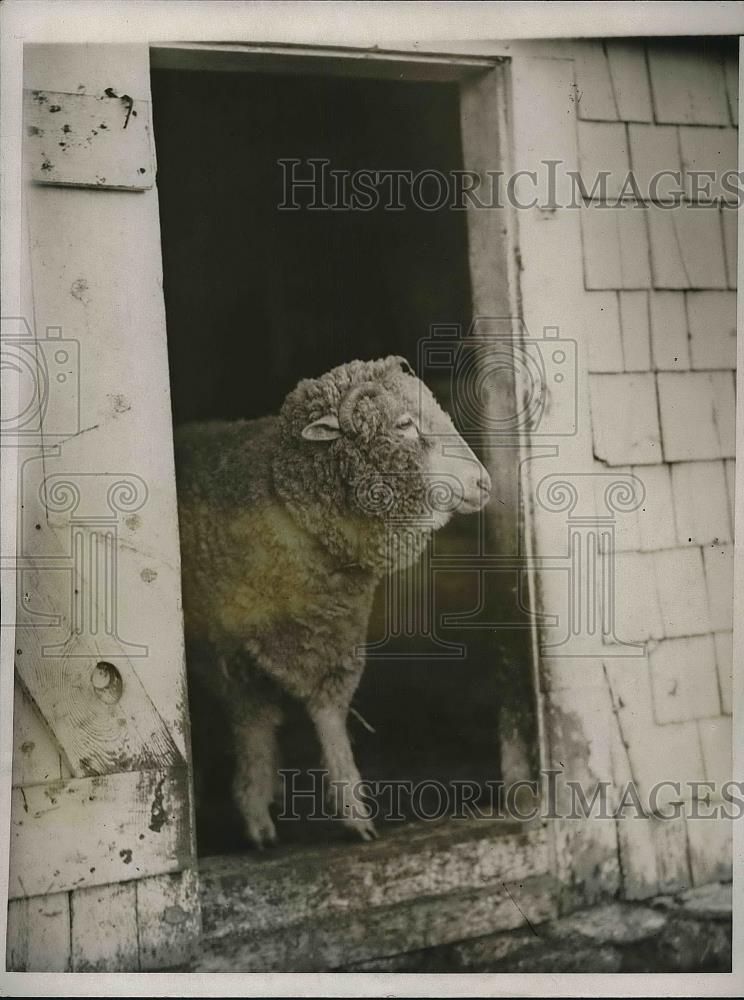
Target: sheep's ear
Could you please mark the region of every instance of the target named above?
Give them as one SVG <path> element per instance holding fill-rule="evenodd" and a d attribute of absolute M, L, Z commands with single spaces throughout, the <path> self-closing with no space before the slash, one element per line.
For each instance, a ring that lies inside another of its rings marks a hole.
<path fill-rule="evenodd" d="M 334 440 L 340 437 L 341 433 L 337 416 L 333 414 L 328 414 L 312 422 L 303 428 L 302 432 L 302 437 L 307 440 L 316 441 L 329 441 Z"/>

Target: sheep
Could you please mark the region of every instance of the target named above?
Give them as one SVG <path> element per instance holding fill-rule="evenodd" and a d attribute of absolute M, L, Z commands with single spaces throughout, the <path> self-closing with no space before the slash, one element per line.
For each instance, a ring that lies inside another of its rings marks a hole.
<path fill-rule="evenodd" d="M 365 665 L 362 654 L 375 589 L 382 577 L 416 561 L 431 537 L 455 513 L 481 510 L 490 496 L 490 477 L 432 394 L 403 358 L 393 356 L 378 360 L 348 362 L 317 378 L 302 380 L 287 396 L 278 415 L 247 421 L 184 424 L 175 432 L 186 644 L 206 642 L 215 654 L 207 661 L 189 666 L 224 706 L 236 758 L 233 792 L 249 840 L 258 848 L 276 842 L 276 832 L 270 813 L 278 766 L 277 731 L 283 719 L 282 695 L 298 699 L 314 724 L 342 823 L 366 841 L 376 836 L 370 813 L 357 794 L 360 780 L 347 733 L 346 718 Z M 394 547 L 389 544 L 393 525 L 404 526 Z"/>

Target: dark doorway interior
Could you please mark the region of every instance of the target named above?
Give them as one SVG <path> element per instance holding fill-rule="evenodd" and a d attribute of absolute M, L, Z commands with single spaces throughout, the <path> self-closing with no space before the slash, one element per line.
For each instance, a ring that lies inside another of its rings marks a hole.
<path fill-rule="evenodd" d="M 418 342 L 434 323 L 470 324 L 471 313 L 466 219 L 463 211 L 424 211 L 408 203 L 403 211 L 282 211 L 282 159 L 326 158 L 337 169 L 455 170 L 462 167 L 458 85 L 295 76 L 156 70 L 152 80 L 174 421 L 214 418 L 250 418 L 274 412 L 297 381 L 353 359 L 403 353 L 415 366 Z M 419 656 L 370 660 L 354 707 L 376 730 L 372 734 L 354 717 L 349 721 L 359 768 L 365 778 L 450 781 L 460 777 L 481 783 L 499 778 L 498 708 L 513 653 L 494 640 L 493 630 L 465 632 L 452 628 L 440 630 L 447 641 L 464 645 L 463 658 L 429 658 L 430 643 L 411 637 L 405 650 Z M 201 854 L 242 847 L 237 821 L 230 811 L 227 757 L 222 782 L 209 782 L 215 808 L 196 816 Z M 469 611 L 478 605 L 477 581 L 466 572 L 449 575 L 435 595 L 441 611 Z M 474 552 L 486 521 L 477 517 L 455 519 L 437 538 L 438 552 Z M 299 719 L 284 734 L 286 763 L 317 767 L 319 758 L 309 728 Z M 214 754 L 215 708 L 191 693 L 196 766 L 204 743 Z M 329 835 L 324 825 L 286 823 L 280 831 L 282 840 Z M 523 654 L 519 675 L 529 674 L 528 632 L 521 632 L 516 641 Z M 381 594 L 369 638 L 384 635 L 384 608 Z M 432 389 L 448 404 L 447 378 Z M 513 607 L 512 591 L 504 599 Z"/>

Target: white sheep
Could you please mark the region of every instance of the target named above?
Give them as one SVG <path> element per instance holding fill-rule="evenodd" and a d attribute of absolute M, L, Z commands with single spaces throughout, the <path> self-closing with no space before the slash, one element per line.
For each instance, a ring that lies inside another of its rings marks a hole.
<path fill-rule="evenodd" d="M 383 575 L 415 562 L 429 539 L 456 512 L 480 511 L 490 496 L 490 477 L 431 394 L 401 357 L 345 364 L 316 379 L 304 380 L 287 396 L 279 415 L 256 420 L 183 425 L 175 434 L 186 634 L 189 643 L 208 641 L 215 654 L 207 664 L 191 665 L 224 705 L 236 756 L 234 795 L 249 838 L 258 847 L 276 838 L 270 811 L 278 769 L 277 730 L 282 720 L 282 693 L 286 692 L 304 704 L 317 732 L 329 778 L 338 792 L 336 804 L 345 824 L 367 840 L 375 836 L 373 824 L 357 793 L 359 778 L 346 729 L 347 713 L 365 664 L 358 652 L 365 642 L 375 588 Z M 393 525 L 403 526 L 404 545 L 389 546 Z"/>

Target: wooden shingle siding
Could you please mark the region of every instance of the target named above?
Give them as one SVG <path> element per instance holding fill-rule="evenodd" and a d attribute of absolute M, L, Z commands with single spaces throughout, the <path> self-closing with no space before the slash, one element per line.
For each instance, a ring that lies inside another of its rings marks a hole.
<path fill-rule="evenodd" d="M 688 289 L 690 285 L 672 213 L 675 210 L 666 209 L 650 203 L 646 210 L 646 217 L 648 228 L 653 288 L 659 289 Z"/>
<path fill-rule="evenodd" d="M 662 724 L 720 715 L 720 707 L 713 635 L 705 635 L 676 639 L 662 640 L 649 654 L 655 722 Z"/>
<path fill-rule="evenodd" d="M 724 632 L 733 629 L 733 585 L 734 555 L 733 544 L 710 544 L 703 549 L 708 600 L 712 626 L 715 631 Z"/>
<path fill-rule="evenodd" d="M 576 52 L 576 82 L 578 93 L 578 113 L 581 120 L 602 121 L 618 121 L 618 113 L 609 66 L 605 53 L 604 44 L 600 41 L 589 41 L 578 46 Z"/>
<path fill-rule="evenodd" d="M 690 208 L 684 205 L 670 211 L 676 238 L 680 249 L 683 265 L 690 287 L 694 289 L 701 288 L 724 289 L 728 287 L 719 212 L 716 206 Z"/>
<path fill-rule="evenodd" d="M 651 337 L 653 366 L 656 370 L 678 371 L 690 368 L 687 321 L 684 296 L 683 292 L 655 291 L 649 295 Z"/>
<path fill-rule="evenodd" d="M 729 515 L 724 465 L 722 461 L 698 461 L 672 464 L 671 469 L 677 539 L 679 545 L 693 544 L 700 546 L 731 540 L 732 536 Z"/>
<path fill-rule="evenodd" d="M 738 217 L 735 209 L 724 206 L 721 209 L 721 219 L 723 231 L 724 249 L 728 285 L 729 289 L 737 289 L 737 269 L 738 265 L 737 250 L 737 227 Z"/>
<path fill-rule="evenodd" d="M 704 634 L 712 631 L 701 548 L 689 547 L 654 552 L 652 556 L 656 578 L 664 637 L 675 637 Z"/>
<path fill-rule="evenodd" d="M 733 633 L 729 631 L 714 634 L 716 653 L 716 660 L 722 709 L 724 714 L 732 715 L 732 684 L 733 662 Z"/>
<path fill-rule="evenodd" d="M 737 161 L 738 130 L 733 128 L 724 128 L 718 129 L 699 127 L 680 126 L 679 131 L 679 138 L 682 167 L 687 180 L 686 190 L 691 192 L 697 189 L 701 196 L 701 200 L 721 199 L 728 202 L 734 202 L 734 194 L 731 190 L 732 180 L 729 176 L 727 187 L 721 183 L 722 176 L 736 171 Z M 705 173 L 714 173 L 714 178 L 704 177 Z M 692 178 L 691 173 L 699 174 L 699 178 Z"/>
<path fill-rule="evenodd" d="M 614 606 L 616 633 L 621 640 L 630 641 L 643 641 L 662 638 L 664 634 L 661 611 L 654 575 L 654 557 L 653 553 L 627 552 L 618 552 L 615 557 L 615 585 L 616 589 Z"/>
<path fill-rule="evenodd" d="M 659 126 L 648 124 L 636 124 L 630 123 L 628 127 L 630 154 L 633 173 L 639 189 L 643 196 L 655 201 L 660 200 L 667 202 L 679 191 L 680 184 L 671 174 L 680 171 L 680 163 L 678 129 L 673 126 Z"/>
<path fill-rule="evenodd" d="M 728 881 L 731 877 L 731 868 L 733 821 L 724 817 L 720 817 L 713 819 L 690 819 L 687 824 L 690 862 L 693 884 L 697 886 L 716 881 Z"/>
<path fill-rule="evenodd" d="M 619 298 L 622 344 L 625 370 L 629 372 L 645 371 L 650 370 L 650 337 L 648 296 L 646 291 L 620 291 Z"/>
<path fill-rule="evenodd" d="M 672 462 L 735 457 L 735 445 L 733 432 L 734 412 L 732 374 L 725 372 L 660 372 L 657 377 L 664 459 Z"/>
<path fill-rule="evenodd" d="M 674 510 L 669 466 L 664 464 L 632 468 L 632 473 L 641 480 L 645 488 L 645 498 L 643 504 L 636 512 L 639 528 L 640 550 L 645 552 L 674 547 L 676 542 L 674 524 L 674 520 L 670 513 Z"/>
<path fill-rule="evenodd" d="M 590 386 L 592 421 L 594 432 L 594 450 L 597 458 L 612 466 L 633 464 L 637 465 L 658 463 L 662 459 L 655 380 L 652 373 L 636 374 L 598 374 L 590 376 Z"/>
<path fill-rule="evenodd" d="M 701 291 L 687 293 L 686 298 L 687 313 L 689 324 L 692 369 L 736 369 L 736 297 L 735 292 Z"/>
<path fill-rule="evenodd" d="M 653 120 L 653 110 L 644 47 L 634 42 L 625 42 L 621 40 L 606 41 L 605 47 L 612 86 L 619 118 L 628 122 L 648 122 Z"/>
<path fill-rule="evenodd" d="M 578 126 L 579 154 L 580 172 L 583 183 L 583 192 L 596 198 L 603 195 L 610 199 L 617 198 L 623 190 L 630 166 L 627 129 L 624 123 L 604 123 L 579 121 Z M 601 185 L 594 186 L 601 179 Z"/>
<path fill-rule="evenodd" d="M 720 717 L 700 720 L 698 726 L 701 742 L 706 778 L 720 785 L 731 779 L 732 769 L 732 721 L 730 717 Z"/>
<path fill-rule="evenodd" d="M 618 295 L 614 291 L 588 293 L 584 298 L 584 335 L 589 348 L 589 371 L 595 373 L 623 372 L 624 368 L 623 347 L 621 335 Z"/>
<path fill-rule="evenodd" d="M 725 126 L 730 122 L 728 99 L 722 61 L 718 52 L 706 50 L 702 45 L 657 43 L 647 45 L 648 59 L 653 98 L 655 122 L 660 123 Z"/>

